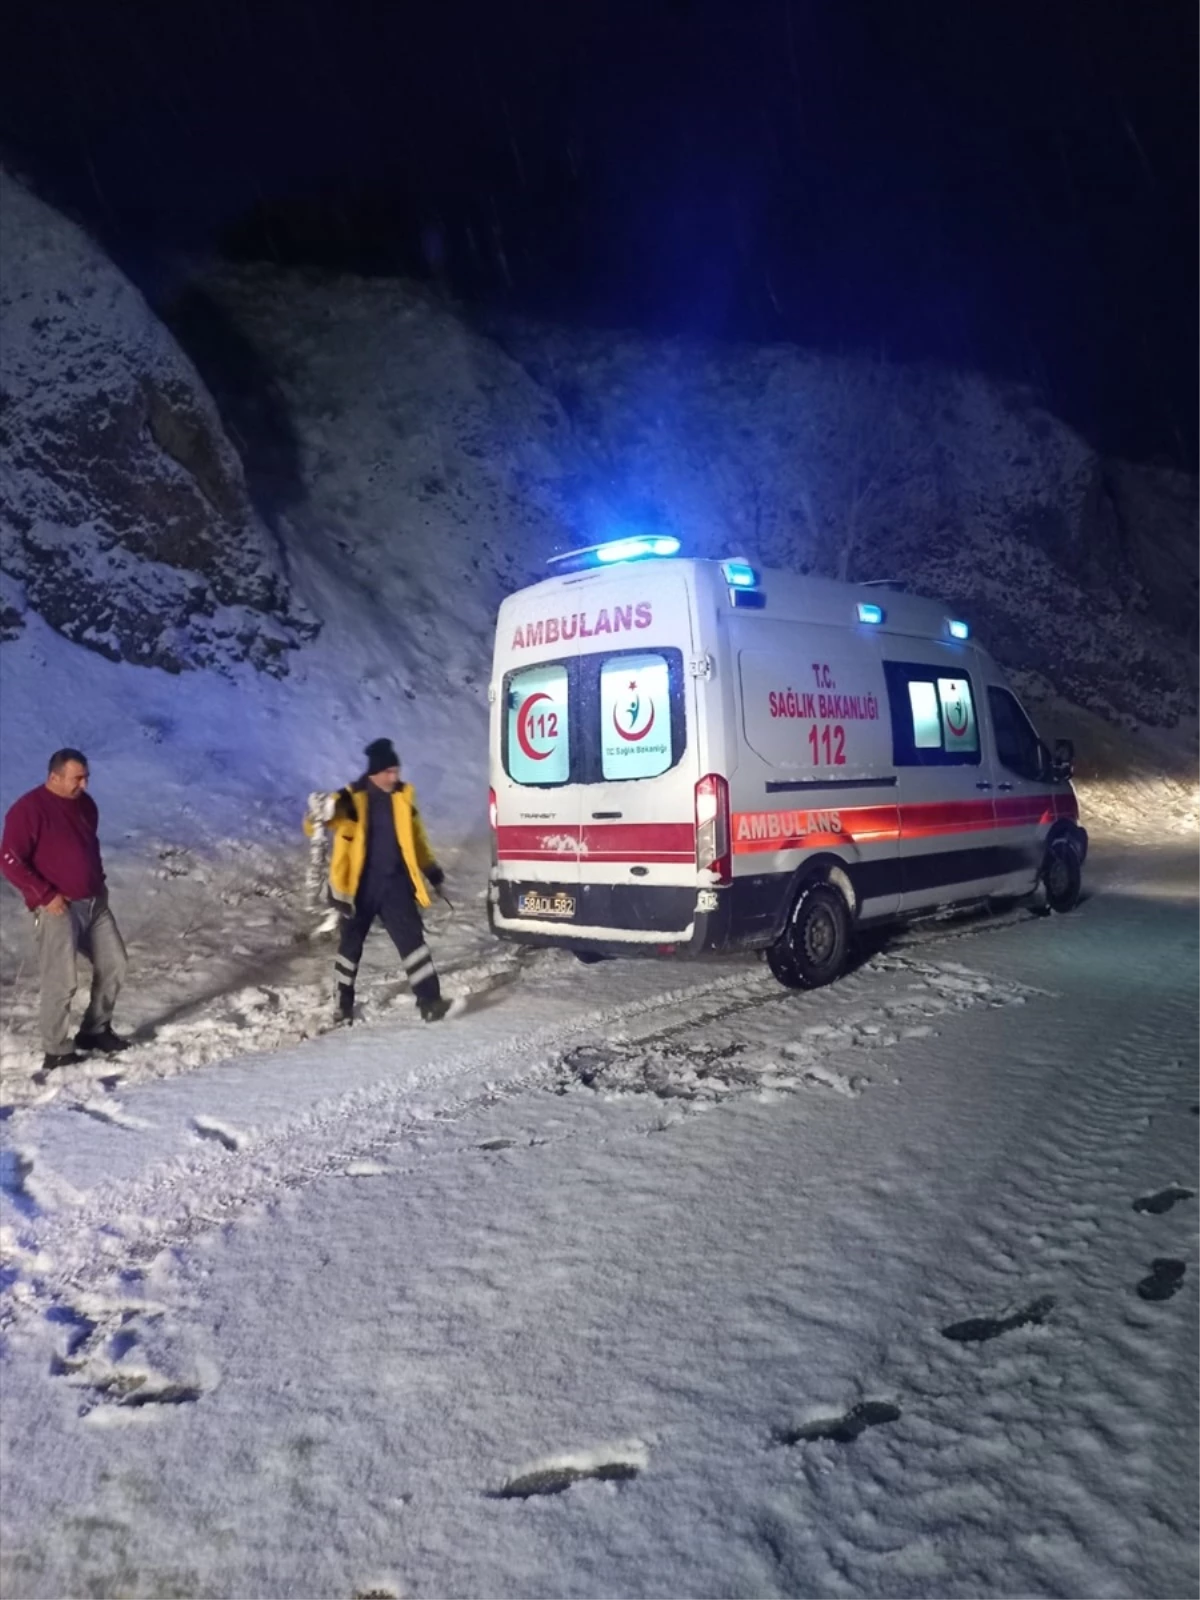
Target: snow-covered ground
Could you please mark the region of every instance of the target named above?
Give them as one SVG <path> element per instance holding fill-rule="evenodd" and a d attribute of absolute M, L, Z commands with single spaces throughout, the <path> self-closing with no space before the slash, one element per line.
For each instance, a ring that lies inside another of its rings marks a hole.
<path fill-rule="evenodd" d="M 126 1078 L 69 1077 L 37 1099 L 13 1095 L 4 1125 L 3 1592 L 7 1595 L 1190 1595 L 1197 1587 L 1197 912 L 1194 850 L 1134 854 L 1101 840 L 1088 862 L 1089 899 L 1069 918 L 961 917 L 896 934 L 829 991 L 787 995 L 756 962 L 579 965 L 564 955 L 517 956 L 483 943 L 480 906 L 469 897 L 433 933 L 451 985 L 475 991 L 474 1007 L 452 1025 L 422 1027 L 380 949 L 356 1029 L 233 1060 L 206 1046 L 198 1016 L 222 1016 L 263 1045 L 315 972 L 267 973 L 201 1008 L 185 1048 L 186 1013 L 121 1062 Z"/>
<path fill-rule="evenodd" d="M 410 286 L 301 279 L 252 268 L 212 283 L 210 308 L 258 362 L 218 396 L 300 612 L 322 628 L 298 632 L 282 679 L 237 663 L 175 675 L 104 658 L 49 626 L 27 584 L 28 540 L 0 593 L 0 810 L 42 779 L 51 747 L 74 743 L 89 754 L 114 907 L 132 954 L 116 1020 L 135 1048 L 37 1083 L 36 981 L 26 912 L 0 884 L 0 1593 L 23 1595 L 1188 1594 L 1196 1590 L 1196 736 L 1179 629 L 1149 644 L 1144 610 L 1104 600 L 1102 628 L 1072 582 L 1047 585 L 1038 627 L 1086 677 L 1101 659 L 1130 702 L 1076 696 L 1031 668 L 1019 682 L 1046 735 L 1078 739 L 1091 898 L 1069 919 L 955 918 L 877 943 L 833 990 L 788 996 L 750 959 L 693 967 L 520 955 L 486 933 L 486 699 L 494 605 L 568 538 L 609 531 L 640 483 L 657 515 L 714 541 L 743 536 L 735 508 L 759 506 L 777 544 L 804 476 L 786 436 L 741 480 L 764 386 L 722 356 L 715 389 L 682 354 L 686 407 L 633 407 L 585 350 L 555 344 L 552 382 Z M 332 949 L 303 903 L 302 800 L 355 775 L 367 739 L 394 737 L 449 881 L 428 928 L 447 989 L 470 1003 L 452 1025 L 422 1027 L 382 934 L 369 943 L 354 1030 L 327 1034 Z M 1073 539 L 1092 525 L 1073 514 L 1093 467 L 1057 423 L 1019 472 L 1030 422 L 964 379 L 958 478 L 987 515 L 952 517 L 962 564 L 1004 589 L 992 551 L 1044 568 L 1037 544 L 1009 539 L 1012 504 L 1061 504 Z M 1017 606 L 984 608 L 980 623 L 1023 628 L 1029 594 L 1014 582 Z M 1113 594 L 1132 595 L 1103 550 L 1087 551 Z M 625 350 L 621 366 L 654 377 L 665 356 Z M 1186 594 L 1193 547 L 1159 586 Z M 595 392 L 581 413 L 572 398 L 572 362 Z M 49 543 L 84 549 L 64 511 Z M 805 362 L 779 351 L 757 359 L 786 376 Z M 95 521 L 94 483 L 68 509 Z M 787 379 L 783 421 L 808 392 Z M 1148 722 L 1141 701 L 1171 689 Z"/>

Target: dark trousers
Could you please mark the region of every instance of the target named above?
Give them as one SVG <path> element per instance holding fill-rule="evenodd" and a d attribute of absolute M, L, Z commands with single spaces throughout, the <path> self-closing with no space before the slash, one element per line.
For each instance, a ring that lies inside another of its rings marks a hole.
<path fill-rule="evenodd" d="M 406 875 L 394 874 L 380 884 L 365 883 L 360 889 L 351 915 L 343 918 L 335 969 L 339 1006 L 347 1012 L 352 1004 L 357 972 L 366 938 L 377 916 L 381 921 L 400 955 L 406 976 L 418 1003 L 425 1004 L 440 998 L 440 983 L 425 936 L 418 906 Z"/>

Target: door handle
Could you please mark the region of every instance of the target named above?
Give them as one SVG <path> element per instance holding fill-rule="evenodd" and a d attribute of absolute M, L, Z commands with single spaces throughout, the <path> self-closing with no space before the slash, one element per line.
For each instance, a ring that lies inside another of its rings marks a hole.
<path fill-rule="evenodd" d="M 1006 782 L 1002 782 L 997 785 L 997 788 L 1001 791 L 1012 791 L 1014 787 L 1013 783 Z"/>
<path fill-rule="evenodd" d="M 616 820 L 621 818 L 623 814 L 619 811 L 596 811 L 591 814 L 593 820 Z"/>
<path fill-rule="evenodd" d="M 975 786 L 979 790 L 990 790 L 992 787 L 992 783 L 985 781 L 978 781 Z"/>

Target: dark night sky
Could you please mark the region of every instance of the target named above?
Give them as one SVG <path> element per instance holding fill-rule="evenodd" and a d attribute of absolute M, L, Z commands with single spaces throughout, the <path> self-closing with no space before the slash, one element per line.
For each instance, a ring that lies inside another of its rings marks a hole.
<path fill-rule="evenodd" d="M 462 297 L 597 324 L 773 339 L 947 360 L 1039 383 L 1047 402 L 1107 448 L 1195 463 L 1197 418 L 1197 48 L 1195 0 L 597 0 L 427 0 L 421 5 L 369 0 L 32 0 L 7 20 L 0 80 L 0 150 L 100 236 L 127 269 L 153 291 L 178 250 L 270 256 L 376 271 L 441 272 Z"/>

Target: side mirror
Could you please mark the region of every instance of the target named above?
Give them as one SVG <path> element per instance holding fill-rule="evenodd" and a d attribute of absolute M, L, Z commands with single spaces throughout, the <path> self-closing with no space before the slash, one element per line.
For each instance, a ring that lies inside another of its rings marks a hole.
<path fill-rule="evenodd" d="M 1074 751 L 1073 742 L 1069 739 L 1059 739 L 1055 742 L 1052 761 L 1052 776 L 1055 781 L 1066 781 L 1070 779 L 1073 773 Z"/>

